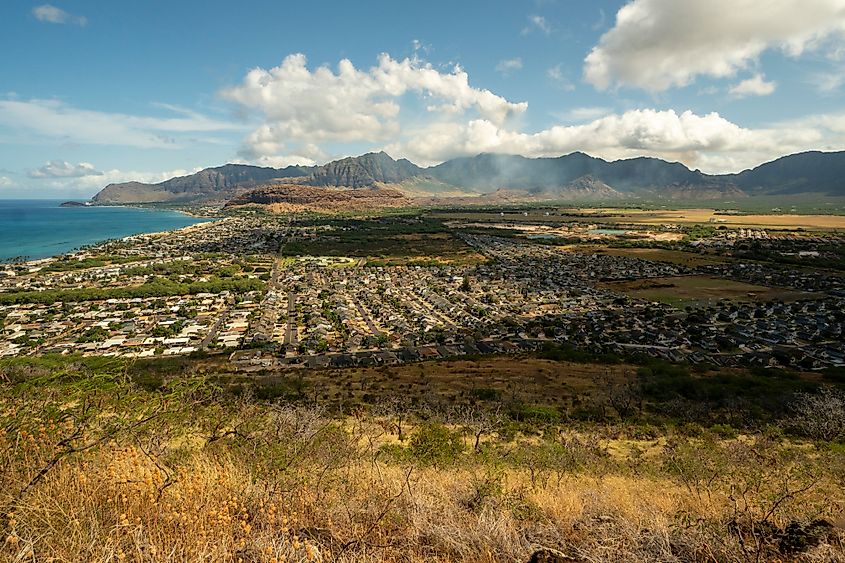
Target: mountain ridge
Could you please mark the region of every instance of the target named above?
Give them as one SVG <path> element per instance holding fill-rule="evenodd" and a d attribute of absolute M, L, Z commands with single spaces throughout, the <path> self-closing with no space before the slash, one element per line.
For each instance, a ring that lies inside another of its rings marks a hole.
<path fill-rule="evenodd" d="M 208 201 L 227 201 L 239 195 L 283 179 L 290 183 L 318 187 L 355 189 L 391 186 L 417 197 L 449 193 L 453 196 L 487 194 L 502 190 L 524 191 L 536 195 L 546 194 L 587 198 L 642 196 L 672 199 L 710 199 L 764 195 L 794 195 L 809 193 L 845 196 L 845 151 L 810 151 L 788 155 L 734 174 L 709 175 L 678 162 L 670 162 L 654 157 L 639 157 L 609 161 L 580 152 L 554 157 L 531 158 L 518 155 L 483 153 L 470 157 L 459 157 L 424 169 L 406 159 L 395 160 L 383 151 L 335 160 L 321 166 L 290 166 L 280 169 L 239 164 L 228 164 L 154 184 L 135 182 L 108 185 L 92 198 L 95 203 L 190 203 Z"/>

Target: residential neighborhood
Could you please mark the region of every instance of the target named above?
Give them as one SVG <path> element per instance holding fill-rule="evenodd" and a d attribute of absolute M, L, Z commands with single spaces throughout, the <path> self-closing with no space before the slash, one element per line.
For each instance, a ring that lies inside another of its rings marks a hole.
<path fill-rule="evenodd" d="M 386 265 L 360 257 L 287 255 L 282 251 L 290 241 L 316 240 L 329 226 L 232 217 L 168 233 L 137 236 L 111 242 L 61 258 L 6 266 L 0 279 L 1 356 L 78 353 L 139 358 L 223 351 L 240 367 L 369 365 L 535 349 L 550 343 L 601 353 L 642 354 L 674 360 L 725 365 L 793 366 L 808 369 L 845 365 L 842 333 L 845 287 L 841 276 L 771 268 L 759 263 L 736 261 L 696 266 L 561 248 L 532 239 L 457 232 L 455 241 L 482 257 L 476 263 Z M 719 280 L 777 288 L 785 298 L 760 299 L 750 290 L 740 299 L 713 299 L 680 306 L 676 303 L 632 297 L 618 284 L 635 280 L 657 280 L 643 287 L 670 287 L 679 280 Z M 126 287 L 140 295 L 125 296 Z"/>

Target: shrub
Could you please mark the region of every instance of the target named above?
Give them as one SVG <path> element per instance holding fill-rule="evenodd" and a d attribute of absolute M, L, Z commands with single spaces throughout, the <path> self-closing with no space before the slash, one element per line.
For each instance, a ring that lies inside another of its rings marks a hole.
<path fill-rule="evenodd" d="M 418 428 L 411 438 L 409 444 L 409 451 L 417 461 L 423 464 L 436 466 L 454 463 L 465 448 L 463 441 L 459 433 L 453 431 L 442 425 L 434 423 L 425 423 Z"/>
<path fill-rule="evenodd" d="M 721 438 L 726 439 L 733 439 L 737 437 L 736 430 L 729 424 L 714 424 L 710 427 L 710 431 Z"/>
<path fill-rule="evenodd" d="M 833 441 L 845 438 L 845 392 L 828 386 L 823 386 L 815 393 L 797 393 L 791 407 L 793 414 L 791 424 L 799 433 L 816 440 Z"/>

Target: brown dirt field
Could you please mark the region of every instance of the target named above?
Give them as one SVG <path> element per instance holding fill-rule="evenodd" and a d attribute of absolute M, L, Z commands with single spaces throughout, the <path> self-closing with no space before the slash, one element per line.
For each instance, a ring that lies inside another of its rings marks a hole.
<path fill-rule="evenodd" d="M 676 264 L 692 267 L 725 263 L 730 260 L 727 258 L 673 250 L 641 248 L 615 248 L 600 246 L 593 247 L 575 246 L 570 246 L 565 248 L 577 251 L 588 252 L 607 255 L 642 259 L 652 261 Z"/>
<path fill-rule="evenodd" d="M 605 288 L 623 293 L 635 298 L 662 302 L 678 307 L 713 304 L 724 298 L 737 302 L 763 302 L 779 299 L 786 301 L 816 298 L 817 295 L 799 291 L 773 288 L 718 278 L 703 276 L 679 276 L 619 282 L 608 282 L 600 285 Z"/>

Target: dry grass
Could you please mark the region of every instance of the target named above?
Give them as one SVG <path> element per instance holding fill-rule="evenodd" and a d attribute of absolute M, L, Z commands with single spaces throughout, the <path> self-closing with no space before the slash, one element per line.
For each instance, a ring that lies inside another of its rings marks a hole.
<path fill-rule="evenodd" d="M 572 222 L 630 225 L 674 225 L 717 224 L 735 228 L 744 227 L 794 230 L 799 228 L 812 231 L 845 230 L 845 216 L 839 215 L 758 214 L 716 214 L 715 209 L 677 209 L 649 210 L 622 208 L 582 208 L 574 210 L 569 215 L 564 209 L 560 215 L 546 216 L 543 210 L 528 210 L 526 215 L 511 213 L 507 215 L 507 221 L 514 223 L 545 223 Z M 479 212 L 434 212 L 431 217 L 448 220 L 457 220 L 481 222 L 501 222 L 502 218 L 499 213 Z"/>
<path fill-rule="evenodd" d="M 602 218 L 601 222 L 650 225 L 669 224 L 709 224 L 712 219 L 722 225 L 733 227 L 777 228 L 794 229 L 801 228 L 811 230 L 826 230 L 845 229 L 845 216 L 833 215 L 762 214 L 740 214 L 734 215 L 718 214 L 712 209 L 654 210 L 622 209 L 607 208 L 603 209 L 583 209 L 579 212 L 607 214 L 607 218 Z"/>
<path fill-rule="evenodd" d="M 570 405 L 574 399 L 588 397 L 610 384 L 626 382 L 634 376 L 637 367 L 625 364 L 605 365 L 552 361 L 522 355 L 514 357 L 487 357 L 479 359 L 452 359 L 385 366 L 324 370 L 302 370 L 301 376 L 313 393 L 312 398 L 331 405 L 367 403 L 374 403 L 400 394 L 409 401 L 431 401 L 452 402 L 465 400 L 480 392 L 492 392 L 504 400 L 517 399 L 529 404 Z M 279 378 L 275 376 L 250 376 L 252 382 L 268 384 Z"/>
<path fill-rule="evenodd" d="M 630 281 L 608 282 L 601 285 L 614 291 L 625 293 L 635 298 L 662 302 L 681 307 L 689 305 L 712 305 L 722 299 L 728 299 L 735 302 L 767 302 L 776 299 L 787 301 L 818 298 L 813 294 L 799 291 L 768 287 L 730 280 L 705 276 L 679 276 Z"/>
<path fill-rule="evenodd" d="M 158 392 L 144 392 L 125 380 L 122 372 L 89 373 L 84 366 L 62 366 L 47 374 L 27 367 L 0 376 L 0 561 L 247 561 L 465 561 L 470 562 L 527 561 L 533 551 L 546 546 L 586 561 L 845 561 L 842 528 L 826 527 L 797 551 L 783 546 L 786 526 L 823 518 L 835 522 L 845 506 L 845 453 L 838 449 L 753 435 L 723 440 L 707 431 L 694 437 L 667 429 L 660 437 L 633 438 L 636 428 L 529 423 L 518 426 L 498 418 L 483 434 L 477 451 L 473 446 L 475 431 L 489 419 L 421 411 L 418 418 L 402 409 L 329 418 L 317 407 L 264 403 L 225 396 L 202 379 L 182 379 Z M 405 441 L 397 440 L 398 415 L 406 416 Z M 436 428 L 435 439 L 424 439 L 426 428 Z"/>
<path fill-rule="evenodd" d="M 577 252 L 587 252 L 632 258 L 683 265 L 689 267 L 695 267 L 726 263 L 731 259 L 723 257 L 683 251 L 652 248 L 617 248 L 596 246 L 594 247 L 576 246 L 564 247 Z"/>
<path fill-rule="evenodd" d="M 61 466 L 15 510 L 0 559 L 15 561 L 452 561 L 521 561 L 542 545 L 598 561 L 640 561 L 744 560 L 738 552 L 729 557 L 731 540 L 721 524 L 733 518 L 732 504 L 724 490 L 708 498 L 698 496 L 666 477 L 574 474 L 533 483 L 525 471 L 500 472 L 501 488 L 470 509 L 485 470 L 457 468 L 408 470 L 401 466 L 353 462 L 335 474 L 320 476 L 305 470 L 299 477 L 306 481 L 291 489 L 277 491 L 231 460 L 195 451 L 167 478 L 159 468 L 159 460 L 150 458 L 138 447 L 111 448 Z M 842 560 L 842 553 L 826 545 L 803 560 Z M 708 524 L 684 529 L 679 523 L 679 515 L 690 521 Z"/>

